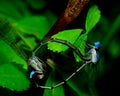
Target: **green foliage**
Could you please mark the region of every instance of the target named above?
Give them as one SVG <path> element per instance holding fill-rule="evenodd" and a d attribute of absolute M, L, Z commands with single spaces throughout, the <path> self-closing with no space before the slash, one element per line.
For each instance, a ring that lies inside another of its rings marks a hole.
<path fill-rule="evenodd" d="M 75 45 L 80 51 L 84 56 L 85 54 L 85 50 L 87 37 L 87 34 L 83 34 L 76 40 Z M 81 59 L 75 52 L 74 54 L 75 58 L 77 62 L 81 61 Z"/>
<path fill-rule="evenodd" d="M 26 34 L 29 35 L 33 35 L 39 39 L 40 41 L 49 30 L 48 22 L 46 17 L 44 16 L 30 16 L 32 17 L 27 17 L 21 20 L 15 24 L 15 27 L 19 30 L 20 30 Z"/>
<path fill-rule="evenodd" d="M 57 34 L 53 35 L 52 38 L 58 38 L 63 40 L 67 40 L 68 41 L 79 49 L 82 54 L 85 55 L 86 42 L 88 35 L 88 34 L 92 29 L 98 22 L 100 18 L 100 12 L 98 8 L 96 7 L 98 6 L 92 6 L 88 12 L 86 19 L 85 28 L 86 26 L 86 33 L 85 31 L 82 35 L 81 33 L 82 33 L 84 29 L 78 29 L 66 30 L 62 31 Z M 78 87 L 83 85 L 83 86 L 85 85 L 80 83 L 80 85 L 73 82 L 77 82 L 78 83 L 80 79 L 76 79 L 78 80 L 74 80 L 70 82 L 68 80 L 68 84 L 70 88 L 71 86 L 71 89 L 75 91 L 78 95 L 78 96 L 82 95 L 83 96 L 88 96 L 90 95 L 84 92 L 85 91 L 79 91 L 84 88 L 80 87 L 80 88 Z M 49 42 L 48 44 L 48 48 L 53 51 L 56 52 L 65 52 L 68 48 L 68 47 L 62 44 L 60 44 L 56 42 Z M 79 62 L 81 61 L 81 59 L 74 51 L 74 56 L 76 61 Z M 95 95 L 95 92 L 93 92 L 93 95 Z M 92 14 L 96 13 L 95 14 L 95 15 Z M 84 80 L 83 82 L 85 83 Z M 94 89 L 93 86 L 92 88 Z M 89 72 L 88 70 L 87 72 Z M 64 79 L 64 76 L 63 77 Z"/>
<path fill-rule="evenodd" d="M 53 38 L 58 38 L 64 40 L 66 40 L 73 44 L 77 39 L 83 30 L 81 29 L 75 29 L 71 30 L 65 30 L 61 32 L 59 32 L 59 33 L 54 35 L 54 36 L 51 37 Z M 48 45 L 48 47 L 49 49 L 54 51 L 55 53 L 56 51 L 59 52 L 65 51 L 69 48 L 67 46 L 56 42 L 50 42 Z M 57 46 L 56 47 L 56 45 L 57 45 Z"/>
<path fill-rule="evenodd" d="M 48 9 L 44 14 L 36 15 L 38 16 L 31 15 L 32 13 L 28 9 L 26 6 L 25 2 L 22 2 L 22 0 L 10 0 L 12 1 L 7 0 L 4 0 L 0 1 L 0 43 L 0 51 L 1 55 L 0 60 L 1 65 L 0 68 L 0 86 L 7 88 L 11 90 L 18 90 L 16 91 L 26 90 L 29 88 L 30 82 L 28 78 L 27 72 L 28 70 L 27 62 L 28 57 L 31 52 L 29 54 L 27 53 L 25 52 L 31 51 L 36 47 L 37 43 L 36 40 L 41 40 L 46 34 L 55 21 L 56 19 L 56 17 L 53 18 L 53 13 L 51 12 L 48 13 Z M 47 20 L 48 18 L 48 14 L 52 15 L 50 17 L 49 15 L 49 20 Z M 38 2 L 43 2 L 42 0 Z M 41 8 L 40 5 L 39 8 Z"/>
<path fill-rule="evenodd" d="M 37 9 L 41 9 L 44 8 L 46 3 L 45 0 L 27 0 L 28 4 L 30 4 L 31 7 L 37 10 Z"/>
<path fill-rule="evenodd" d="M 86 18 L 86 22 L 85 25 L 86 31 L 87 33 L 93 29 L 94 27 L 98 22 L 100 18 L 100 11 L 96 5 L 92 6 L 89 10 Z"/>
<path fill-rule="evenodd" d="M 37 15 L 38 16 L 31 15 L 31 13 L 27 8 L 24 3 L 20 0 L 17 1 L 13 0 L 15 2 L 6 2 L 2 1 L 0 4 L 2 6 L 0 9 L 1 13 L 0 14 L 0 38 L 1 40 L 0 45 L 2 45 L 1 50 L 0 50 L 2 55 L 0 61 L 2 65 L 0 67 L 0 73 L 1 77 L 0 81 L 0 85 L 11 90 L 18 90 L 16 91 L 24 90 L 28 88 L 29 88 L 30 81 L 28 80 L 28 76 L 26 75 L 28 68 L 27 69 L 27 64 L 25 60 L 27 59 L 28 55 L 25 51 L 31 51 L 35 48 L 37 44 L 36 40 L 42 40 L 49 30 L 51 26 L 52 26 L 56 19 L 52 13 L 48 10 L 43 14 Z M 55 35 L 51 37 L 53 38 L 57 38 L 69 41 L 70 43 L 74 45 L 80 50 L 82 54 L 85 54 L 85 44 L 87 39 L 87 35 L 90 30 L 95 26 L 97 22 L 93 22 L 92 26 L 86 28 L 87 31 L 82 34 L 81 33 L 85 30 L 83 29 L 76 29 L 66 30 L 62 31 Z M 54 42 L 52 42 L 48 44 L 48 48 L 54 52 L 64 52 L 69 48 L 65 45 Z M 64 89 L 63 85 L 59 87 L 52 90 L 45 90 L 43 94 L 45 96 L 51 95 L 52 96 L 63 96 L 65 95 Z M 47 86 L 51 86 L 57 84 L 59 80 L 57 80 L 57 74 L 55 74 L 55 71 L 52 71 L 48 77 L 48 78 L 45 85 Z M 42 2 L 40 6 L 40 3 L 36 4 L 33 0 L 27 0 L 27 1 L 33 9 L 40 9 L 44 8 L 45 1 L 42 0 L 38 2 Z M 68 84 L 71 88 L 73 90 L 79 95 L 87 95 L 86 93 L 79 90 L 78 85 L 77 87 L 75 82 L 75 84 L 73 84 L 74 80 L 73 82 L 69 82 Z M 90 25 L 89 24 L 90 15 L 92 14 L 92 11 L 87 15 L 86 23 L 87 21 L 86 26 Z M 81 61 L 81 59 L 74 53 L 75 58 L 77 62 Z M 95 7 L 91 10 L 96 10 L 96 7 Z M 5 11 L 9 9 L 11 11 Z M 4 57 L 6 58 L 4 60 L 3 56 Z M 19 57 L 22 56 L 23 58 Z M 12 6 L 15 5 L 17 6 Z M 20 82 L 23 81 L 25 82 Z"/>
<path fill-rule="evenodd" d="M 28 69 L 27 62 L 28 57 L 31 56 L 31 52 L 45 36 L 48 32 L 57 19 L 56 14 L 53 14 L 54 11 L 46 8 L 47 0 L 25 0 L 25 2 L 22 0 L 1 0 L 0 3 L 0 54 L 1 52 L 0 59 L 0 86 L 7 89 L 15 91 L 20 91 L 27 90 L 30 86 L 30 82 L 29 77 L 27 74 Z M 94 87 L 95 81 L 96 83 L 97 78 L 110 69 L 117 61 L 120 55 L 120 48 L 118 35 L 118 31 L 120 27 L 120 13 L 116 16 L 109 17 L 109 18 L 102 15 L 97 5 L 92 5 L 87 14 L 85 22 L 85 29 L 81 29 L 80 26 L 78 28 L 69 30 L 64 30 L 51 37 L 62 39 L 68 41 L 78 48 L 84 56 L 86 52 L 86 41 L 91 42 L 98 40 L 102 42 L 102 46 L 100 52 L 101 50 L 102 55 L 99 63 L 94 66 L 94 68 L 92 64 L 84 68 L 80 74 L 74 76 L 65 86 L 61 86 L 52 90 L 45 89 L 42 95 L 40 89 L 37 95 L 50 96 L 63 96 L 67 95 L 72 96 L 88 96 L 92 95 L 94 96 L 98 95 L 96 87 Z M 70 73 L 75 71 L 83 63 L 79 62 L 83 60 L 74 52 L 73 54 L 74 58 L 69 57 L 71 60 L 68 59 L 69 63 L 65 60 L 61 64 L 59 68 L 54 65 L 52 65 L 47 81 L 45 83 L 46 86 L 51 86 L 59 83 L 58 78 L 60 74 L 64 81 Z M 48 47 L 53 53 L 52 55 L 54 59 L 63 59 L 58 57 L 54 54 L 55 52 L 59 53 L 68 51 L 68 46 L 54 42 L 49 42 Z M 117 10 L 112 7 L 111 14 L 113 9 L 113 15 Z M 65 72 L 63 69 L 61 68 L 65 68 Z M 70 88 L 68 90 L 66 86 Z M 57 72 L 60 73 L 58 76 Z M 66 95 L 66 90 L 68 92 Z M 37 54 L 40 55 L 42 54 Z"/>
<path fill-rule="evenodd" d="M 86 32 L 84 34 L 80 35 L 83 30 L 84 29 L 81 29 L 67 30 L 57 33 L 59 34 L 55 34 L 54 36 L 51 37 L 53 38 L 57 38 L 61 39 L 66 40 L 75 45 L 80 51 L 84 56 L 85 54 L 85 44 L 87 39 L 87 35 L 98 22 L 100 18 L 100 11 L 96 5 L 92 6 L 88 11 L 88 14 L 87 15 L 85 24 Z M 52 42 L 48 44 L 48 48 L 51 50 L 59 52 L 65 51 L 68 47 L 66 46 L 65 48 L 65 45 L 56 43 L 57 42 Z M 77 62 L 81 61 L 80 57 L 74 52 L 74 55 Z"/>
<path fill-rule="evenodd" d="M 51 19 L 52 17 L 52 20 L 47 20 L 48 12 L 47 10 L 45 14 L 41 14 L 40 16 L 31 16 L 29 11 L 25 6 L 25 4 L 20 0 L 16 1 L 12 0 L 14 1 L 14 3 L 10 2 L 6 2 L 2 1 L 2 3 L 0 3 L 2 6 L 0 10 L 1 11 L 3 11 L 0 14 L 0 19 L 2 26 L 0 26 L 1 28 L 1 34 L 0 32 L 1 37 L 11 45 L 12 44 L 13 44 L 15 48 L 16 45 L 19 50 L 24 49 L 31 51 L 34 49 L 37 44 L 36 45 L 35 39 L 41 40 L 43 38 L 55 21 L 55 17 L 51 16 L 51 18 L 49 16 L 49 19 Z M 8 10 L 8 9 L 10 5 L 10 11 L 5 11 Z M 16 16 L 8 16 L 11 14 L 15 15 Z M 19 6 L 12 6 L 16 4 Z M 18 12 L 17 16 L 15 13 L 15 12 Z M 18 9 L 20 9 L 21 12 L 20 13 Z M 9 12 L 14 12 L 12 13 L 7 13 Z M 52 15 L 52 13 L 48 13 L 51 15 Z M 7 5 L 8 7 L 6 7 Z M 22 15 L 21 13 L 22 11 Z"/>
<path fill-rule="evenodd" d="M 4 17 L 3 18 L 8 20 L 12 22 L 17 22 L 15 21 L 19 20 L 24 16 L 28 16 L 29 13 L 25 5 L 21 0 L 16 0 L 18 1 L 14 0 L 10 0 L 12 1 L 7 0 L 3 0 L 1 1 L 0 2 L 1 2 L 0 5 L 1 6 L 0 9 L 0 17 Z"/>
<path fill-rule="evenodd" d="M 1 65 L 0 66 L 0 77 L 1 77 L 0 81 L 0 85 L 3 87 L 8 88 L 12 90 L 24 90 L 29 88 L 29 85 L 30 83 L 27 77 L 26 78 L 27 66 L 26 62 L 17 55 L 12 48 L 9 48 L 11 47 L 7 45 L 4 41 L 0 40 L 0 45 L 3 45 L 0 48 L 0 54 L 1 52 L 0 59 L 1 57 L 0 61 Z M 20 83 L 21 81 L 22 83 L 22 84 Z M 21 67 L 19 67 L 20 65 Z M 19 69 L 21 68 L 21 70 Z"/>
<path fill-rule="evenodd" d="M 104 48 L 108 46 L 107 45 L 111 39 L 112 37 L 113 39 L 113 37 L 119 29 L 120 27 L 120 13 L 116 18 L 113 23 L 109 25 L 111 27 L 107 27 L 108 34 L 107 34 L 106 38 L 103 39 L 104 42 L 103 45 Z M 109 22 L 108 21 L 108 23 L 109 23 Z M 104 30 L 103 29 L 103 31 L 104 31 Z M 106 30 L 105 29 L 105 31 L 106 31 Z"/>

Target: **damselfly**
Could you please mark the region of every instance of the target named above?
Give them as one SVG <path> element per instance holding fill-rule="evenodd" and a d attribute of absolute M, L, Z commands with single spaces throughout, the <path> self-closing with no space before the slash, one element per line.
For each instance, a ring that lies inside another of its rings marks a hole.
<path fill-rule="evenodd" d="M 35 83 L 37 87 L 48 89 L 53 89 L 59 86 L 64 84 L 73 77 L 77 73 L 88 64 L 90 63 L 94 63 L 94 64 L 98 62 L 99 58 L 98 57 L 99 55 L 97 50 L 100 48 L 100 42 L 95 42 L 95 45 L 93 46 L 89 44 L 87 44 L 90 48 L 90 50 L 86 53 L 89 54 L 89 59 L 87 56 L 87 58 L 81 54 L 81 51 L 80 53 L 79 49 L 69 42 L 68 41 L 56 38 L 52 38 L 48 40 L 40 43 L 40 45 L 34 52 L 33 50 L 33 54 L 31 58 L 30 59 L 29 65 L 31 65 L 31 67 L 36 71 L 32 71 L 30 75 L 30 78 L 32 78 L 32 75 L 36 74 L 40 75 L 37 77 L 42 77 L 38 79 L 42 79 L 44 74 L 43 64 L 44 66 L 45 64 L 42 60 L 35 56 L 35 54 L 41 47 L 42 46 L 48 43 L 49 42 L 56 42 L 61 43 L 68 46 L 75 51 L 78 55 L 85 63 L 81 66 L 67 78 L 63 81 L 53 86 L 43 86 L 39 85 L 36 83 Z"/>

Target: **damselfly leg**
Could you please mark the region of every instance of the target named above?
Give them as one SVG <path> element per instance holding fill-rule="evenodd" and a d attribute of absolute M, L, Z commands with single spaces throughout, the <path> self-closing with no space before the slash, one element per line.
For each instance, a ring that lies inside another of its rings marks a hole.
<path fill-rule="evenodd" d="M 60 86 L 64 84 L 68 81 L 74 76 L 83 68 L 88 64 L 90 63 L 87 62 L 85 63 L 81 66 L 74 72 L 64 80 L 61 82 L 53 86 L 42 86 L 37 84 L 37 87 L 47 89 L 53 89 Z"/>

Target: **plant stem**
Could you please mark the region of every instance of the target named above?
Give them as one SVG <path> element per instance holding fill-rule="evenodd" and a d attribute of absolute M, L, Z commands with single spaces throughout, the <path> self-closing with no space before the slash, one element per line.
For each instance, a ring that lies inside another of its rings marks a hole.
<path fill-rule="evenodd" d="M 48 33 L 46 36 L 46 37 L 50 37 L 55 34 L 62 30 L 70 23 L 79 15 L 83 8 L 90 0 L 69 0 L 67 6 L 67 7 L 57 21 L 50 31 Z"/>

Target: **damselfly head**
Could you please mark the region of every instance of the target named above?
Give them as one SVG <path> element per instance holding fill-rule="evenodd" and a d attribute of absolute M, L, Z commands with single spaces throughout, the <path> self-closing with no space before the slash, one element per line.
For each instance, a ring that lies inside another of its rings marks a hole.
<path fill-rule="evenodd" d="M 101 45 L 102 44 L 98 41 L 94 43 L 95 48 L 98 49 L 99 49 Z"/>

